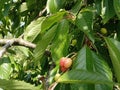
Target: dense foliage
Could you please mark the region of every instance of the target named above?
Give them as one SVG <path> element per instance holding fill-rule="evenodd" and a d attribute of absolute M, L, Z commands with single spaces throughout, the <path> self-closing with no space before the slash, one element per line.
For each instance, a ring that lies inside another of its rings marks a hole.
<path fill-rule="evenodd" d="M 0 52 L 0 89 L 7 90 L 114 90 L 119 89 L 120 81 L 120 19 L 120 0 L 0 0 L 0 11 L 1 9 L 0 18 L 0 43 L 1 47 Z M 63 60 L 62 62 L 63 57 L 70 60 Z M 9 42 L 13 39 L 12 43 Z M 3 54 L 3 50 L 5 51 Z"/>

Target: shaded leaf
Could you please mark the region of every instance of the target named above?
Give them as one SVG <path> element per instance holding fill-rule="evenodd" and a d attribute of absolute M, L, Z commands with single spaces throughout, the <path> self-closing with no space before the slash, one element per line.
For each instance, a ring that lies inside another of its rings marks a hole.
<path fill-rule="evenodd" d="M 92 32 L 93 26 L 93 13 L 92 9 L 83 9 L 85 10 L 81 10 L 83 11 L 79 13 L 76 20 L 76 26 L 87 35 L 90 40 L 94 43 L 94 37 Z M 88 19 L 88 17 L 89 17 L 89 18 Z"/>
<path fill-rule="evenodd" d="M 71 12 L 75 15 L 77 15 L 79 11 L 83 4 L 82 5 L 82 0 L 77 0 L 76 4 L 75 4 L 71 10 Z"/>
<path fill-rule="evenodd" d="M 120 0 L 113 0 L 113 3 L 115 11 L 119 19 L 120 19 Z"/>
<path fill-rule="evenodd" d="M 95 5 L 97 9 L 97 14 L 98 12 L 99 16 L 100 14 L 103 20 L 103 22 L 104 24 L 108 22 L 108 20 L 110 20 L 115 14 L 114 8 L 113 5 L 113 1 L 117 1 L 115 0 L 95 0 Z"/>

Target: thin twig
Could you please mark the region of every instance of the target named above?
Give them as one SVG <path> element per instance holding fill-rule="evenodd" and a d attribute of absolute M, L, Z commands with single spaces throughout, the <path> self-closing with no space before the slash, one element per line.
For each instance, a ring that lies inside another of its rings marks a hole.
<path fill-rule="evenodd" d="M 49 90 L 54 90 L 58 83 L 59 82 L 55 82 L 51 85 L 50 86 L 48 89 Z"/>
<path fill-rule="evenodd" d="M 39 13 L 39 17 L 43 15 L 47 9 L 46 7 L 41 11 Z"/>

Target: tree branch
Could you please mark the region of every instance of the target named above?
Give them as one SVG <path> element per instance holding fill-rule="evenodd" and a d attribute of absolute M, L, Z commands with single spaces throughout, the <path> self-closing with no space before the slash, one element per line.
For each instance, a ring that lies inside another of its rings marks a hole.
<path fill-rule="evenodd" d="M 10 43 L 12 45 L 18 45 L 27 47 L 31 48 L 35 48 L 36 46 L 36 45 L 30 42 L 24 40 L 20 38 L 16 38 L 12 39 L 0 39 L 0 45 L 4 45 L 8 43 Z"/>
<path fill-rule="evenodd" d="M 1 48 L 0 53 L 0 59 L 2 57 L 9 47 L 13 46 L 14 44 L 14 46 L 17 45 L 23 46 L 31 48 L 35 48 L 36 46 L 36 45 L 30 42 L 24 40 L 20 38 L 15 38 L 13 39 L 0 39 L 0 45 L 5 45 Z"/>

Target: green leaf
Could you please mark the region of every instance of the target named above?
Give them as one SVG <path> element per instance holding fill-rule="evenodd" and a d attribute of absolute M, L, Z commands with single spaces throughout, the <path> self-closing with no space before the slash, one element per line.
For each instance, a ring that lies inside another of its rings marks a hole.
<path fill-rule="evenodd" d="M 61 21 L 58 26 L 56 34 L 53 41 L 52 40 L 51 51 L 53 58 L 53 59 L 57 64 L 59 60 L 59 59 L 64 56 L 66 56 L 68 52 L 69 42 L 69 33 L 68 35 L 69 29 L 69 22 L 68 21 L 64 19 L 64 20 Z"/>
<path fill-rule="evenodd" d="M 21 46 L 17 46 L 17 47 L 27 58 L 29 55 L 29 49 L 25 47 Z"/>
<path fill-rule="evenodd" d="M 108 20 L 110 20 L 115 14 L 114 8 L 113 5 L 113 1 L 117 1 L 115 0 L 95 0 L 95 5 L 97 9 L 97 12 L 100 16 L 101 14 L 101 16 L 103 20 L 102 20 L 104 24 L 108 22 Z"/>
<path fill-rule="evenodd" d="M 89 9 L 83 9 L 82 12 L 79 13 L 76 20 L 76 26 L 87 35 L 90 40 L 94 43 L 94 37 L 92 32 L 93 26 L 93 10 L 88 8 Z M 89 17 L 89 18 L 88 19 L 88 17 Z"/>
<path fill-rule="evenodd" d="M 9 58 L 7 57 L 2 57 L 4 58 L 0 59 L 0 78 L 3 79 L 9 79 L 10 76 L 9 75 L 11 74 L 12 70 L 11 64 Z"/>
<path fill-rule="evenodd" d="M 20 12 L 24 12 L 24 11 L 28 10 L 27 3 L 25 2 L 21 4 L 20 8 Z"/>
<path fill-rule="evenodd" d="M 34 51 L 35 63 L 37 64 L 40 59 L 41 61 L 41 57 L 42 58 L 46 48 L 47 48 L 51 41 L 54 37 L 56 33 L 57 27 L 57 25 L 55 25 L 52 27 L 43 35 L 41 40 L 39 41 L 38 42 L 37 46 Z"/>
<path fill-rule="evenodd" d="M 30 84 L 23 81 L 11 80 L 0 79 L 0 88 L 2 88 L 4 90 L 41 90 L 39 89 L 33 85 Z"/>
<path fill-rule="evenodd" d="M 103 58 L 92 51 L 87 47 L 86 46 L 84 47 L 80 50 L 76 59 L 74 62 L 72 69 L 74 70 L 75 69 L 79 69 L 95 72 L 97 72 L 104 76 L 109 80 L 112 81 L 112 75 L 111 71 L 108 66 L 104 59 Z M 112 90 L 112 85 L 109 85 L 99 84 L 94 86 L 97 88 L 99 85 L 99 88 L 104 89 L 102 88 L 107 88 L 104 90 Z M 88 87 L 89 89 L 90 85 L 85 84 L 87 85 L 82 84 L 84 85 L 78 85 L 78 88 L 84 88 L 84 86 Z M 76 86 L 74 85 L 73 85 L 71 86 Z"/>
<path fill-rule="evenodd" d="M 83 4 L 82 5 L 82 0 L 77 0 L 76 4 L 75 4 L 71 10 L 71 12 L 75 15 L 77 15 L 79 11 Z"/>
<path fill-rule="evenodd" d="M 102 0 L 94 0 L 95 2 L 95 6 L 97 10 L 97 14 L 101 15 L 99 14 L 101 14 L 101 10 L 102 6 L 101 8 Z"/>
<path fill-rule="evenodd" d="M 105 40 L 107 44 L 110 55 L 112 62 L 115 73 L 115 75 L 117 79 L 117 80 L 120 84 L 120 71 L 119 73 L 120 69 L 120 42 L 118 42 L 118 41 L 111 38 L 105 38 Z"/>
<path fill-rule="evenodd" d="M 119 19 L 120 19 L 120 0 L 113 0 L 114 5 L 113 3 L 115 11 Z"/>
<path fill-rule="evenodd" d="M 42 23 L 45 19 L 45 17 L 42 17 L 38 18 L 38 19 L 31 22 L 27 27 L 24 33 L 24 39 L 30 41 L 31 42 L 37 37 L 41 30 L 41 25 Z"/>
<path fill-rule="evenodd" d="M 65 73 L 61 76 L 60 77 L 57 82 L 62 83 L 84 83 L 99 84 L 114 84 L 104 76 L 96 72 L 90 72 L 85 70 L 75 69 L 76 70 L 72 70 Z"/>
<path fill-rule="evenodd" d="M 43 22 L 41 28 L 42 32 L 43 32 L 48 29 L 54 24 L 58 22 L 62 19 L 63 19 L 63 18 L 66 13 L 66 11 L 60 11 L 62 12 L 57 12 L 56 14 L 46 17 L 46 18 Z"/>

